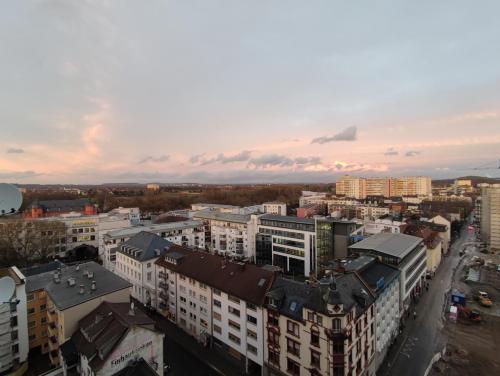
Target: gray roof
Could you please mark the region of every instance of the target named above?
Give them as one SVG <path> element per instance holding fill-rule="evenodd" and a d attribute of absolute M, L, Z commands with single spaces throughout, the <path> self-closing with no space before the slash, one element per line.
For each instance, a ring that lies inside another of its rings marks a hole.
<path fill-rule="evenodd" d="M 369 250 L 402 259 L 418 246 L 424 240 L 421 238 L 404 234 L 380 233 L 371 236 L 359 242 L 354 244 L 349 247 L 350 250 Z"/>
<path fill-rule="evenodd" d="M 202 210 L 194 213 L 192 218 L 198 218 L 205 219 L 216 220 L 246 224 L 250 221 L 251 215 L 247 214 L 243 214 L 223 213 L 215 211 L 207 210 Z"/>
<path fill-rule="evenodd" d="M 143 231 L 141 231 L 122 244 L 117 252 L 124 254 L 138 261 L 146 261 L 157 258 L 165 253 L 173 244 L 173 243 L 155 234 Z"/>
<path fill-rule="evenodd" d="M 315 224 L 315 220 L 312 218 L 304 218 L 292 216 L 282 216 L 270 214 L 265 214 L 261 216 L 260 217 L 261 220 L 270 220 L 289 223 L 296 223 L 300 224 L 313 225 Z"/>
<path fill-rule="evenodd" d="M 328 311 L 328 305 L 343 305 L 345 312 L 349 311 L 355 306 L 357 317 L 368 308 L 374 301 L 374 297 L 371 291 L 368 290 L 357 274 L 353 273 L 345 273 L 335 277 L 334 283 L 324 285 L 320 284 L 316 286 L 283 278 L 277 278 L 267 296 L 277 299 L 279 302 L 278 310 L 284 315 L 297 320 L 302 320 L 302 308 L 307 308 L 326 315 L 331 315 Z"/>
<path fill-rule="evenodd" d="M 47 272 L 27 277 L 26 280 L 26 292 L 29 293 L 39 290 L 44 289 L 59 310 L 64 310 L 69 308 L 111 293 L 117 291 L 130 288 L 131 284 L 93 261 L 80 264 L 78 266 L 67 266 L 61 268 L 60 283 L 54 282 L 54 272 Z M 75 280 L 74 286 L 69 286 L 68 280 L 72 276 Z M 96 281 L 96 291 L 91 290 L 92 281 Z M 84 285 L 84 294 L 79 294 L 80 285 Z M 86 271 L 93 273 L 92 278 L 88 278 Z"/>
<path fill-rule="evenodd" d="M 36 201 L 30 206 L 37 206 L 41 207 L 46 210 L 52 210 L 56 209 L 61 210 L 77 210 L 91 203 L 90 199 L 86 198 L 78 198 L 80 199 L 56 200 L 42 200 Z"/>
<path fill-rule="evenodd" d="M 154 233 L 168 232 L 174 230 L 180 230 L 199 227 L 203 225 L 202 221 L 196 220 L 187 220 L 185 221 L 164 223 L 145 226 L 141 225 L 136 226 L 127 228 L 108 231 L 104 236 L 114 239 L 130 237 L 143 231 Z"/>
<path fill-rule="evenodd" d="M 56 270 L 60 267 L 64 267 L 66 265 L 61 262 L 57 260 L 55 260 L 44 264 L 28 267 L 21 270 L 23 274 L 27 277 L 39 274 Z"/>

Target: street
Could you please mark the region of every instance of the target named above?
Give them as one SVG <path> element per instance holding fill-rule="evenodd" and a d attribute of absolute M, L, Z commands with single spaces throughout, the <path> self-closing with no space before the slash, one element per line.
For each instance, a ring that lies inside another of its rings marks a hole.
<path fill-rule="evenodd" d="M 414 309 L 417 313 L 416 320 L 411 317 L 406 320 L 404 330 L 393 345 L 383 364 L 379 370 L 378 375 L 388 376 L 392 375 L 397 376 L 423 376 L 432 358 L 436 352 L 440 351 L 444 344 L 444 339 L 441 333 L 443 312 L 446 292 L 450 289 L 453 273 L 460 260 L 459 252 L 465 244 L 474 240 L 474 234 L 467 231 L 467 226 L 463 226 L 460 236 L 451 246 L 448 256 L 442 258 L 442 262 L 430 284 L 429 291 L 425 291 Z"/>

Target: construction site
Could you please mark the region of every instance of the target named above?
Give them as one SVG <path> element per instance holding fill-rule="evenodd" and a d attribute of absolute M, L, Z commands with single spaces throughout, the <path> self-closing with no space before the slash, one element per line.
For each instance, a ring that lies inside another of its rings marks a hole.
<path fill-rule="evenodd" d="M 462 258 L 454 272 L 450 290 L 447 295 L 443 312 L 444 325 L 442 330 L 447 344 L 441 353 L 436 356 L 436 361 L 430 370 L 429 375 L 473 375 L 477 376 L 496 375 L 500 374 L 500 358 L 498 352 L 498 340 L 500 336 L 500 254 L 490 253 L 486 246 L 478 241 L 466 244 L 460 252 Z"/>

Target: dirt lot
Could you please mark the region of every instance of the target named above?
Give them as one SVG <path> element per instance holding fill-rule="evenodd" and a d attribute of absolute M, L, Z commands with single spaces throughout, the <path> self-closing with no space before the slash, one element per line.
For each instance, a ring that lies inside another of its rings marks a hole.
<path fill-rule="evenodd" d="M 433 370 L 432 375 L 461 376 L 469 375 L 480 376 L 500 375 L 500 359 L 498 345 L 498 339 L 500 335 L 500 318 L 495 316 L 486 315 L 482 314 L 483 321 L 479 324 L 460 321 L 456 323 L 448 321 L 445 325 L 444 330 L 448 337 L 448 343 L 445 356 L 435 365 Z"/>
<path fill-rule="evenodd" d="M 442 359 L 435 364 L 430 375 L 463 376 L 468 375 L 481 376 L 500 375 L 500 274 L 495 267 L 480 266 L 475 269 L 480 271 L 478 282 L 466 281 L 470 265 L 475 265 L 474 256 L 482 258 L 486 264 L 490 263 L 496 265 L 500 264 L 500 254 L 481 254 L 473 243 L 465 247 L 464 257 L 455 274 L 451 289 L 456 289 L 466 294 L 466 304 L 468 308 L 479 311 L 482 319 L 481 323 L 473 323 L 464 319 L 460 319 L 455 323 L 447 318 L 443 330 L 447 338 L 447 344 L 446 351 Z M 472 297 L 479 291 L 486 291 L 492 299 L 494 305 L 489 308 L 481 306 Z"/>

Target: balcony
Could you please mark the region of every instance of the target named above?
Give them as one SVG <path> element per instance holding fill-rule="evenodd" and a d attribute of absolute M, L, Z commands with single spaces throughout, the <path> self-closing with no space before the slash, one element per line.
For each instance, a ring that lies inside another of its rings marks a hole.
<path fill-rule="evenodd" d="M 167 304 L 163 303 L 165 302 L 160 302 L 159 304 L 159 308 L 164 311 L 167 310 L 168 307 Z"/>
<path fill-rule="evenodd" d="M 278 335 L 280 335 L 280 327 L 278 326 L 273 325 L 269 323 L 268 323 L 266 327 L 268 331 L 275 333 Z"/>
<path fill-rule="evenodd" d="M 59 352 L 56 350 L 51 350 L 53 351 L 49 351 L 49 358 L 51 362 L 52 365 L 58 365 L 59 363 Z"/>
<path fill-rule="evenodd" d="M 58 336 L 58 332 L 56 324 L 54 322 L 50 322 L 52 323 L 49 323 L 48 328 L 47 326 L 49 336 L 51 337 L 53 336 L 57 337 Z"/>
<path fill-rule="evenodd" d="M 57 316 L 56 312 L 54 308 L 52 308 L 47 310 L 47 320 L 50 322 L 56 322 L 58 317 Z"/>
<path fill-rule="evenodd" d="M 159 274 L 158 273 L 160 279 L 166 280 L 167 278 L 167 274 L 164 272 L 160 271 Z"/>
<path fill-rule="evenodd" d="M 349 335 L 345 329 L 340 330 L 326 329 L 325 332 L 327 336 L 330 340 L 340 340 L 342 341 L 348 338 Z"/>
<path fill-rule="evenodd" d="M 51 351 L 57 351 L 59 347 L 58 344 L 57 337 L 53 336 L 52 335 L 49 339 L 48 344 L 50 352 Z"/>
<path fill-rule="evenodd" d="M 170 299 L 169 298 L 168 294 L 162 291 L 159 293 L 159 297 L 164 301 L 166 302 Z"/>
<path fill-rule="evenodd" d="M 163 282 L 159 282 L 159 287 L 164 290 L 167 291 L 168 291 L 169 287 L 168 283 L 161 281 Z"/>

